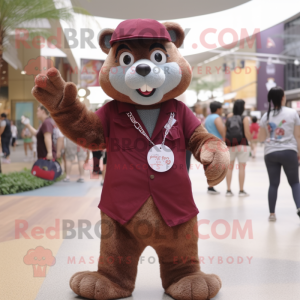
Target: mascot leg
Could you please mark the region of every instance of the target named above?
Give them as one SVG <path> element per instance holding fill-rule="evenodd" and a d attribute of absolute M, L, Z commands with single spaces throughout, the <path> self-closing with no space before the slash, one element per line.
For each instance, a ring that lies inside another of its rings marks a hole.
<path fill-rule="evenodd" d="M 139 258 L 145 247 L 123 226 L 103 213 L 101 211 L 101 243 L 99 263 L 97 272 L 81 272 L 74 274 L 70 280 L 70 288 L 78 295 L 90 299 L 103 300 L 124 298 L 130 296 L 134 290 Z"/>
<path fill-rule="evenodd" d="M 205 300 L 210 299 L 216 296 L 222 285 L 220 278 L 216 275 L 212 274 L 206 274 L 200 271 L 198 252 L 197 222 L 197 218 L 195 217 L 187 222 L 170 228 L 164 222 L 161 224 L 162 232 L 164 232 L 166 238 L 159 241 L 154 240 L 155 244 L 153 245 L 159 257 L 162 282 L 165 292 L 175 299 L 178 300 Z"/>

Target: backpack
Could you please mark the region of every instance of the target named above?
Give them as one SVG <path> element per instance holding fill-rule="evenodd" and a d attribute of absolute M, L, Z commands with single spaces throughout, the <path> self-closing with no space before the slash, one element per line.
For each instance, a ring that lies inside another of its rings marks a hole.
<path fill-rule="evenodd" d="M 226 142 L 227 146 L 234 146 L 240 144 L 244 136 L 243 131 L 243 124 L 242 117 L 239 115 L 234 115 L 228 119 L 226 123 L 227 132 L 226 133 Z"/>

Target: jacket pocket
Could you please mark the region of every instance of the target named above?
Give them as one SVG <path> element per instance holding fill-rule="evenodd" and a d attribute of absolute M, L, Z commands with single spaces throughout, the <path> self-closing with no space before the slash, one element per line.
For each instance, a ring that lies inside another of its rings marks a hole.
<path fill-rule="evenodd" d="M 173 126 L 166 137 L 165 141 L 165 145 L 172 149 L 174 149 L 176 146 L 179 147 L 180 139 L 180 132 L 178 126 L 173 125 Z M 165 133 L 165 128 L 163 131 L 163 138 Z"/>

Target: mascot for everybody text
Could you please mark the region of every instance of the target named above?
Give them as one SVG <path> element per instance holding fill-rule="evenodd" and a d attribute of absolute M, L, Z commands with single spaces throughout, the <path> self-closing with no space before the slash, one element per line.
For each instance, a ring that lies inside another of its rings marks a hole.
<path fill-rule="evenodd" d="M 209 185 L 214 186 L 225 178 L 229 162 L 229 155 L 225 144 L 217 138 L 207 132 L 189 108 L 181 102 L 174 99 L 186 90 L 191 80 L 191 72 L 189 64 L 178 51 L 184 40 L 184 32 L 178 24 L 170 22 L 162 24 L 154 20 L 146 19 L 122 21 L 115 30 L 106 29 L 101 32 L 99 43 L 101 48 L 108 56 L 100 72 L 100 84 L 105 93 L 115 99 L 102 107 L 95 113 L 87 110 L 84 104 L 79 101 L 76 86 L 72 83 L 64 81 L 58 71 L 54 68 L 49 69 L 46 75 L 37 75 L 32 92 L 36 99 L 46 107 L 61 130 L 68 138 L 90 149 L 107 148 L 107 172 L 99 206 L 101 213 L 101 233 L 100 258 L 97 272 L 77 272 L 70 280 L 70 286 L 75 293 L 85 298 L 103 300 L 124 298 L 130 296 L 134 290 L 139 258 L 145 248 L 151 245 L 156 251 L 159 258 L 162 285 L 168 295 L 178 300 L 203 300 L 213 298 L 221 287 L 221 281 L 217 275 L 200 272 L 197 241 L 197 218 L 198 210 L 193 200 L 191 184 L 185 165 L 186 149 L 191 151 L 196 159 L 203 164 Z M 184 263 L 181 257 L 188 257 L 189 261 Z"/>

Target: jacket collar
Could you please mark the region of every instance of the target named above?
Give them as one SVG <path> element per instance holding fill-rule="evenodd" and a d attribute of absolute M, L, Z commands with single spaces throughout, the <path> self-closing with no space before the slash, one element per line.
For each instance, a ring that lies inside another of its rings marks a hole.
<path fill-rule="evenodd" d="M 163 113 L 177 112 L 177 107 L 175 98 L 161 103 L 161 111 L 163 111 Z M 124 102 L 117 101 L 118 108 L 118 112 L 120 113 L 127 112 L 131 111 L 135 109 L 135 104 L 128 103 Z"/>
<path fill-rule="evenodd" d="M 151 137 L 151 140 L 153 140 L 162 132 L 163 128 L 167 123 L 169 119 L 171 111 L 175 113 L 175 117 L 176 119 L 177 105 L 177 100 L 173 99 L 164 102 L 162 102 L 160 112 L 153 133 Z M 130 111 L 138 122 L 140 123 L 144 130 L 148 134 L 147 130 L 141 120 L 137 112 L 134 104 L 133 104 L 122 102 L 117 101 L 118 108 L 118 112 L 121 113 L 128 112 Z M 158 143 L 162 141 L 157 141 Z"/>

